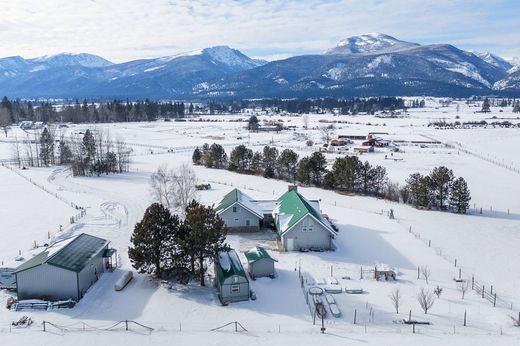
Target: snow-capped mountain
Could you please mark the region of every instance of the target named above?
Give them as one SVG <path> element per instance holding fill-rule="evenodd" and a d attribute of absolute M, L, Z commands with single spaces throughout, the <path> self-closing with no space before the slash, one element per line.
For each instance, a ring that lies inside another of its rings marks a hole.
<path fill-rule="evenodd" d="M 399 51 L 419 46 L 419 44 L 399 40 L 391 36 L 379 33 L 371 33 L 362 35 L 350 37 L 340 41 L 337 46 L 326 51 L 325 54 L 364 54 L 389 53 Z"/>
<path fill-rule="evenodd" d="M 505 60 L 490 53 L 474 53 L 462 50 L 448 44 L 423 45 L 402 41 L 384 34 L 366 34 L 345 39 L 324 54 L 298 56 L 271 62 L 252 59 L 239 51 L 226 46 L 218 46 L 180 54 L 152 59 L 141 59 L 118 64 L 113 64 L 103 58 L 87 54 L 63 54 L 26 60 L 20 57 L 0 58 L 0 94 L 11 97 L 96 98 L 166 98 L 175 99 L 241 97 L 328 97 L 396 95 L 466 96 L 494 94 L 520 95 L 520 71 Z"/>
<path fill-rule="evenodd" d="M 480 58 L 488 63 L 506 71 L 512 68 L 513 64 L 503 58 L 493 54 L 489 52 L 484 53 L 478 52 L 472 52 Z"/>
<path fill-rule="evenodd" d="M 76 66 L 80 66 L 93 68 L 100 67 L 104 67 L 112 65 L 113 63 L 101 57 L 95 55 L 83 53 L 78 54 L 64 53 L 60 53 L 62 54 L 44 56 L 26 60 L 30 63 L 45 65 L 51 67 Z"/>

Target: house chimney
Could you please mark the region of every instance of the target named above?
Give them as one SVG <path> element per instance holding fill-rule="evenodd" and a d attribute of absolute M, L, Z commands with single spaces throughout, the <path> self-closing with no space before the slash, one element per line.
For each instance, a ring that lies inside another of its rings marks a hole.
<path fill-rule="evenodd" d="M 295 184 L 290 184 L 292 185 L 288 185 L 288 191 L 296 191 L 297 193 L 298 188 L 297 190 L 297 185 Z"/>

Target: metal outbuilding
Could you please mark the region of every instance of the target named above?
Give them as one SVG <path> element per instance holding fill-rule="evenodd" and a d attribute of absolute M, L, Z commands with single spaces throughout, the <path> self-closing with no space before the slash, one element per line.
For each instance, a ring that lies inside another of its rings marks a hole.
<path fill-rule="evenodd" d="M 215 264 L 216 285 L 218 290 L 218 296 L 222 304 L 226 304 L 230 302 L 245 301 L 249 300 L 250 292 L 249 281 L 243 267 L 237 254 L 232 248 L 228 251 L 219 253 L 218 261 Z"/>
<path fill-rule="evenodd" d="M 278 261 L 271 257 L 264 247 L 257 246 L 245 252 L 245 256 L 248 262 L 248 270 L 249 274 L 253 279 L 259 277 L 268 277 L 275 278 L 275 267 L 274 263 Z"/>
<path fill-rule="evenodd" d="M 115 253 L 113 249 L 108 249 L 109 241 L 83 233 L 74 238 L 57 243 L 32 258 L 17 268 L 15 272 L 17 285 L 17 295 L 19 300 L 32 299 L 41 299 L 54 301 L 72 299 L 77 301 L 82 298 L 91 285 L 96 282 L 105 270 L 111 270 L 112 257 Z"/>

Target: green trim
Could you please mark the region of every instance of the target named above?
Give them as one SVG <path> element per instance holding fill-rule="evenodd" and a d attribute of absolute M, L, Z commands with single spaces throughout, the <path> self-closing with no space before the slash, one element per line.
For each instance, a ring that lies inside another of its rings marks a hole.
<path fill-rule="evenodd" d="M 238 189 L 235 188 L 223 197 L 221 201 L 217 207 L 215 208 L 215 212 L 220 212 L 225 210 L 232 206 L 234 203 L 238 202 L 239 197 L 239 193 Z"/>
<path fill-rule="evenodd" d="M 269 259 L 275 262 L 279 262 L 275 259 L 273 259 L 265 249 L 265 248 L 258 246 L 256 246 L 256 247 L 252 249 L 247 251 L 244 253 L 246 258 L 250 264 L 262 259 Z"/>
<path fill-rule="evenodd" d="M 215 266 L 216 272 L 215 274 L 221 286 L 223 285 L 226 280 L 232 277 L 236 276 L 243 277 L 248 282 L 247 275 L 246 277 L 245 271 L 241 263 L 237 253 L 232 248 L 227 252 L 223 252 L 219 254 L 219 258 Z M 225 270 L 222 266 L 220 262 L 220 257 L 224 256 L 228 258 L 225 259 L 229 262 L 229 270 Z M 231 256 L 236 256 L 237 261 L 236 262 L 232 260 Z"/>

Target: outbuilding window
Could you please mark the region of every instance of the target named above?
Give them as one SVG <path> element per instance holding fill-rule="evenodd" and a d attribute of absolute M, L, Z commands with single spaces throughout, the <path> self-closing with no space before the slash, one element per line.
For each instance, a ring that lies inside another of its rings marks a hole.
<path fill-rule="evenodd" d="M 233 212 L 236 213 L 237 211 L 237 207 L 235 206 L 233 206 Z"/>
<path fill-rule="evenodd" d="M 246 220 L 246 226 L 250 226 L 250 220 Z"/>
<path fill-rule="evenodd" d="M 234 293 L 238 293 L 240 290 L 240 285 L 238 284 L 235 284 L 231 285 L 231 292 Z"/>

